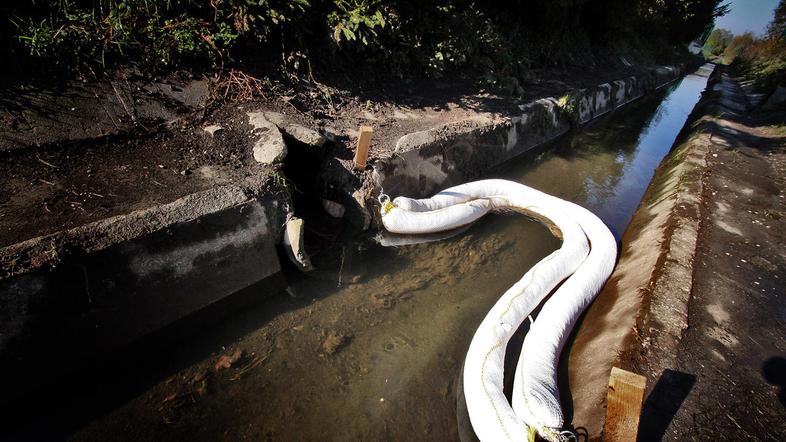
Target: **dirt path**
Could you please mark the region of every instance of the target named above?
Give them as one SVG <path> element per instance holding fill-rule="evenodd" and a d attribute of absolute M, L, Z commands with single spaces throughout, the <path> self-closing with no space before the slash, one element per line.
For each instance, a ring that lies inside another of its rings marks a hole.
<path fill-rule="evenodd" d="M 719 86 L 721 107 L 706 129 L 711 134 L 701 202 L 701 224 L 694 263 L 693 285 L 688 310 L 688 327 L 676 348 L 674 365 L 663 371 L 658 379 L 649 379 L 655 387 L 646 399 L 641 432 L 644 440 L 786 440 L 786 337 L 786 293 L 783 280 L 786 275 L 786 168 L 786 128 L 782 125 L 783 114 L 747 114 L 745 96 L 734 79 L 724 74 Z"/>

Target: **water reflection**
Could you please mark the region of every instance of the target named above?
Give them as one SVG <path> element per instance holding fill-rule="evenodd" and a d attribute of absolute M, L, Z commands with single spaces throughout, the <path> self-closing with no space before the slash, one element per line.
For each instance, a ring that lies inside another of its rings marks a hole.
<path fill-rule="evenodd" d="M 591 125 L 578 134 L 557 142 L 533 161 L 525 157 L 508 165 L 498 173 L 499 177 L 516 180 L 583 205 L 601 217 L 619 238 L 630 220 L 657 166 L 669 150 L 705 87 L 707 78 L 695 75 L 688 75 L 680 82 L 630 108 L 623 108 L 611 117 Z"/>

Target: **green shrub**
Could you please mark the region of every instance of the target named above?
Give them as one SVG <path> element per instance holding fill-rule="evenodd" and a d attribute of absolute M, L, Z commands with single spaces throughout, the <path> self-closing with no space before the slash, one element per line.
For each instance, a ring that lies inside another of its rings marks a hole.
<path fill-rule="evenodd" d="M 328 22 L 333 30 L 332 34 L 335 41 L 339 44 L 342 40 L 349 41 L 361 41 L 364 45 L 369 43 L 369 39 L 377 37 L 376 28 L 384 28 L 386 22 L 380 7 L 381 1 L 334 0 L 336 9 L 328 14 Z"/>
<path fill-rule="evenodd" d="M 18 33 L 17 38 L 27 49 L 32 56 L 73 68 L 104 68 L 117 62 L 132 60 L 159 67 L 182 63 L 218 66 L 228 59 L 234 43 L 241 35 L 252 34 L 263 44 L 274 27 L 286 22 L 292 13 L 302 12 L 308 5 L 307 0 L 282 1 L 273 6 L 268 0 L 218 0 L 200 3 L 183 0 L 101 0 L 95 3 L 76 0 L 61 0 L 40 11 L 36 17 L 16 17 L 12 19 Z"/>
<path fill-rule="evenodd" d="M 703 54 L 707 58 L 714 56 L 720 56 L 729 45 L 734 35 L 729 30 L 718 28 L 711 32 L 702 49 Z"/>
<path fill-rule="evenodd" d="M 144 0 L 21 0 L 0 7 L 13 21 L 13 27 L 0 23 L 0 36 L 13 51 L 21 44 L 32 59 L 74 71 L 101 71 L 126 62 L 138 63 L 155 70 L 177 67 L 221 67 L 243 57 L 278 61 L 285 71 L 315 65 L 327 69 L 351 70 L 370 67 L 398 77 L 460 75 L 476 79 L 483 84 L 511 94 L 522 93 L 521 82 L 531 76 L 531 69 L 540 67 L 595 64 L 597 54 L 622 54 L 632 60 L 659 61 L 673 56 L 675 45 L 682 45 L 704 33 L 714 17 L 723 12 L 719 0 L 672 0 L 654 3 L 647 0 L 513 0 L 506 2 L 391 0 Z M 357 60 L 368 61 L 360 67 Z"/>

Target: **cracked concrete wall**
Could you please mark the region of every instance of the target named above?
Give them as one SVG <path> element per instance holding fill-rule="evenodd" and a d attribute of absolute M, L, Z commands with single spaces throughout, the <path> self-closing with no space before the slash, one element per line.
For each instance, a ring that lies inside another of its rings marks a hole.
<path fill-rule="evenodd" d="M 569 131 L 571 127 L 584 125 L 671 82 L 680 75 L 681 69 L 676 67 L 659 67 L 648 71 L 639 77 L 633 76 L 569 93 L 562 99 L 549 97 L 533 101 L 519 106 L 520 113 L 502 116 L 483 116 L 457 121 L 424 131 L 405 135 L 398 141 L 395 155 L 377 160 L 374 165 L 374 178 L 381 189 L 392 197 L 403 195 L 414 197 L 426 197 L 444 188 L 476 178 L 492 168 L 512 158 L 551 141 Z"/>

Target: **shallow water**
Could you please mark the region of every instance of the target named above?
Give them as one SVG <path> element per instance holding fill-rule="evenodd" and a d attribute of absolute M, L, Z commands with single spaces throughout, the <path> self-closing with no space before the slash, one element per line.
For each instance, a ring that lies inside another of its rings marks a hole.
<path fill-rule="evenodd" d="M 119 434 L 128 438 L 195 437 L 202 439 L 329 440 L 407 440 L 412 439 L 457 440 L 456 383 L 467 347 L 475 329 L 496 299 L 534 264 L 560 245 L 544 226 L 520 216 L 490 215 L 459 235 L 437 242 L 388 249 L 365 241 L 321 250 L 312 257 L 320 270 L 294 282 L 288 290 L 292 298 L 270 301 L 264 322 L 225 346 L 242 349 L 250 360 L 261 362 L 240 374 L 234 369 L 214 371 L 215 357 L 199 361 L 79 431 L 75 439 L 90 439 Z M 679 82 L 603 118 L 576 133 L 563 137 L 538 153 L 527 154 L 488 175 L 517 181 L 583 205 L 599 215 L 619 238 L 629 222 L 660 160 L 665 156 L 707 82 L 705 77 L 689 75 Z M 193 378 L 209 372 L 206 392 L 193 393 L 185 403 L 174 407 L 168 397 L 193 388 Z M 245 316 L 259 315 L 256 309 Z"/>
<path fill-rule="evenodd" d="M 585 128 L 581 132 L 558 141 L 533 159 L 525 156 L 506 165 L 496 176 L 520 182 L 580 204 L 594 212 L 608 225 L 619 239 L 633 215 L 659 163 L 668 152 L 706 85 L 707 78 L 703 76 L 689 75 L 657 94 L 629 107 L 625 107 Z"/>

